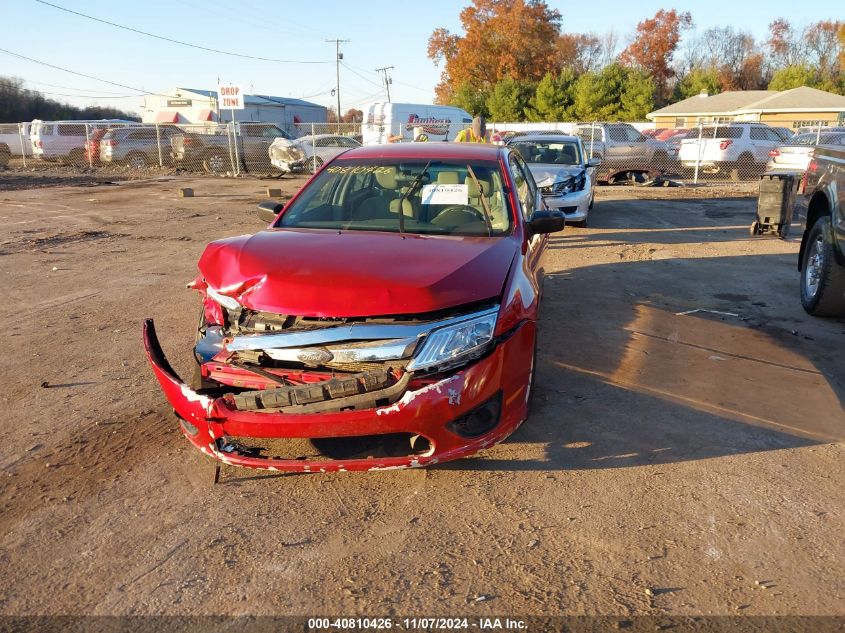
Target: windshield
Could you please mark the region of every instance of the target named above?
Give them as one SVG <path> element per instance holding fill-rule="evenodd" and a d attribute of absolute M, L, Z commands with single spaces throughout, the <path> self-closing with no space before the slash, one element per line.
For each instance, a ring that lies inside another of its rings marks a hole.
<path fill-rule="evenodd" d="M 316 176 L 284 213 L 278 227 L 399 232 L 418 234 L 488 236 L 510 233 L 511 217 L 501 170 L 497 162 L 460 163 L 416 160 L 404 162 L 390 159 L 374 160 L 340 160 L 331 164 Z"/>
<path fill-rule="evenodd" d="M 581 157 L 578 144 L 573 141 L 519 141 L 511 143 L 511 146 L 518 150 L 526 162 L 534 164 L 581 165 Z"/>

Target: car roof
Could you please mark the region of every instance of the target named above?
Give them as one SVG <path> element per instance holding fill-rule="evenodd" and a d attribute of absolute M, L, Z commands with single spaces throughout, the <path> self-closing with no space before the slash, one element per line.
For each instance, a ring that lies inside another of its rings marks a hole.
<path fill-rule="evenodd" d="M 539 134 L 535 134 L 530 134 L 519 135 L 508 139 L 507 144 L 525 141 L 558 141 L 578 143 L 581 137 L 560 133 L 562 134 L 545 133 Z"/>
<path fill-rule="evenodd" d="M 399 143 L 363 146 L 351 149 L 340 156 L 337 160 L 389 158 L 406 158 L 460 160 L 472 160 L 491 161 L 498 160 L 505 152 L 503 146 L 475 143 L 431 142 Z"/>

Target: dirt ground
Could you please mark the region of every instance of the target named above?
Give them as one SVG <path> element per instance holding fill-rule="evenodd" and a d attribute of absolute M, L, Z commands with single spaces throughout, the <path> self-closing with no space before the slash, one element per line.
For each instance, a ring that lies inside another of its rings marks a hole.
<path fill-rule="evenodd" d="M 198 299 L 184 286 L 195 274 L 195 263 L 208 240 L 261 229 L 254 210 L 267 181 L 165 178 L 88 186 L 54 186 L 0 191 L 0 263 L 5 298 L 0 309 L 7 330 L 0 392 L 6 414 L 0 460 L 0 614 L 294 614 L 395 615 L 576 614 L 648 615 L 715 614 L 845 614 L 845 443 L 845 322 L 810 318 L 799 307 L 796 239 L 749 238 L 755 205 L 753 184 L 670 189 L 601 189 L 587 229 L 570 228 L 552 239 L 542 315 L 537 411 L 508 441 L 473 458 L 429 469 L 364 474 L 284 475 L 225 468 L 221 485 L 212 485 L 213 464 L 184 440 L 146 362 L 141 343 L 141 319 L 154 316 L 162 344 L 178 372 L 187 371 Z M 304 179 L 288 178 L 271 184 L 292 193 Z M 196 198 L 177 198 L 180 186 L 195 187 Z"/>

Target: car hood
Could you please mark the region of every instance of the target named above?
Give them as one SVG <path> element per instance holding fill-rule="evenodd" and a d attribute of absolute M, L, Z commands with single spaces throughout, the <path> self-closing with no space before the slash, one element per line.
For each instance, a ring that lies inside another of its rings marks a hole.
<path fill-rule="evenodd" d="M 297 316 L 332 317 L 371 316 L 426 313 L 499 296 L 519 244 L 512 237 L 492 238 L 406 235 L 378 232 L 295 229 L 269 229 L 258 233 L 213 242 L 206 249 L 199 262 L 200 273 L 211 287 L 237 299 L 241 304 L 250 309 Z"/>
<path fill-rule="evenodd" d="M 541 165 L 529 165 L 529 169 L 534 177 L 536 183 L 538 187 L 545 187 L 572 176 L 576 176 L 584 171 L 583 167 L 575 166 Z"/>

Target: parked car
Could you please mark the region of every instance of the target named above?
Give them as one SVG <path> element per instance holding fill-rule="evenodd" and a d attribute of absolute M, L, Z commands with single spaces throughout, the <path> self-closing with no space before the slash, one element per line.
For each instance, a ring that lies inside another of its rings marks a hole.
<path fill-rule="evenodd" d="M 666 143 L 644 137 L 635 127 L 625 123 L 597 123 L 576 125 L 573 130 L 573 134 L 580 137 L 587 153 L 587 158 L 597 158 L 600 162 L 597 177 L 599 181 L 613 181 L 621 175 L 626 179 L 632 174 L 654 174 L 666 171 L 669 166 L 669 152 Z"/>
<path fill-rule="evenodd" d="M 282 208 L 279 204 L 258 213 L 271 224 L 259 233 L 212 241 L 199 260 L 199 276 L 189 285 L 200 293 L 202 306 L 194 350 L 196 374 L 193 388 L 180 379 L 163 355 L 152 319 L 144 323 L 144 343 L 154 374 L 176 412 L 182 432 L 202 453 L 231 465 L 300 472 L 391 469 L 435 464 L 463 457 L 493 445 L 511 434 L 527 417 L 535 366 L 537 316 L 543 277 L 542 256 L 550 233 L 564 228 L 564 214 L 546 209 L 524 159 L 509 147 L 478 144 L 406 143 L 351 149 L 332 160 Z M 330 460 L 292 448 L 285 438 L 310 438 Z"/>
<path fill-rule="evenodd" d="M 174 164 L 187 169 L 204 170 L 211 173 L 224 173 L 231 170 L 234 153 L 232 137 L 227 126 L 210 126 L 205 129 L 175 134 L 171 138 L 171 154 Z M 275 124 L 245 122 L 237 124 L 238 130 L 236 135 L 237 153 L 241 169 L 256 172 L 271 172 L 277 169 L 271 162 L 269 148 L 274 140 L 280 138 L 292 141 L 290 135 Z M 301 170 L 305 168 L 304 154 L 291 168 Z"/>
<path fill-rule="evenodd" d="M 85 164 L 85 147 L 90 134 L 99 129 L 105 129 L 133 123 L 130 121 L 115 119 L 104 119 L 89 121 L 50 121 L 32 120 L 30 135 L 34 157 L 46 160 L 60 160 L 74 164 Z"/>
<path fill-rule="evenodd" d="M 785 143 L 791 139 L 795 136 L 795 132 L 790 128 L 785 127 L 771 126 L 770 130 L 771 128 Z"/>
<path fill-rule="evenodd" d="M 526 161 L 537 185 L 540 189 L 549 208 L 561 211 L 566 215 L 567 223 L 587 227 L 589 209 L 593 206 L 596 169 L 599 165 L 598 159 L 587 159 L 580 137 L 560 134 L 552 135 L 547 134 L 533 135 L 514 136 L 507 145 L 517 150 Z"/>
<path fill-rule="evenodd" d="M 306 166 L 309 171 L 316 171 L 325 163 L 348 149 L 362 146 L 359 142 L 347 136 L 332 134 L 318 134 L 313 136 L 309 135 L 297 139 L 294 143 L 304 154 L 306 158 Z"/>
<path fill-rule="evenodd" d="M 155 125 L 117 128 L 107 131 L 100 141 L 100 147 L 99 158 L 104 163 L 116 163 L 123 164 L 136 169 L 160 164 L 167 165 L 171 163 L 171 147 L 170 140 L 174 135 L 183 133 L 181 129 L 174 125 Z"/>
<path fill-rule="evenodd" d="M 102 138 L 109 130 L 105 128 L 100 128 L 90 132 L 89 137 L 85 144 L 83 158 L 84 162 L 94 165 L 100 165 L 100 145 Z"/>
<path fill-rule="evenodd" d="M 807 168 L 817 144 L 840 145 L 845 145 L 845 128 L 837 132 L 826 131 L 820 135 L 814 133 L 798 134 L 787 144 L 779 146 L 769 151 L 769 160 L 766 167 L 766 171 L 775 171 L 804 172 Z"/>
<path fill-rule="evenodd" d="M 756 178 L 764 171 L 769 151 L 783 142 L 780 135 L 767 125 L 756 123 L 728 123 L 719 125 L 709 125 L 702 128 L 692 128 L 680 145 L 678 157 L 683 168 L 693 170 L 698 162 L 699 171 L 707 173 L 729 173 L 736 178 Z"/>
<path fill-rule="evenodd" d="M 32 154 L 30 136 L 30 123 L 21 123 L 17 124 L 0 124 L 0 167 L 5 166 L 12 157 L 18 157 L 23 156 L 25 151 L 27 157 Z"/>
<path fill-rule="evenodd" d="M 845 211 L 843 195 L 845 188 L 845 148 L 835 145 L 818 145 L 803 178 L 801 189 L 802 193 L 795 206 L 795 221 L 804 228 L 798 259 L 798 267 L 801 274 L 800 295 L 803 308 L 811 315 L 822 317 L 845 317 Z"/>

